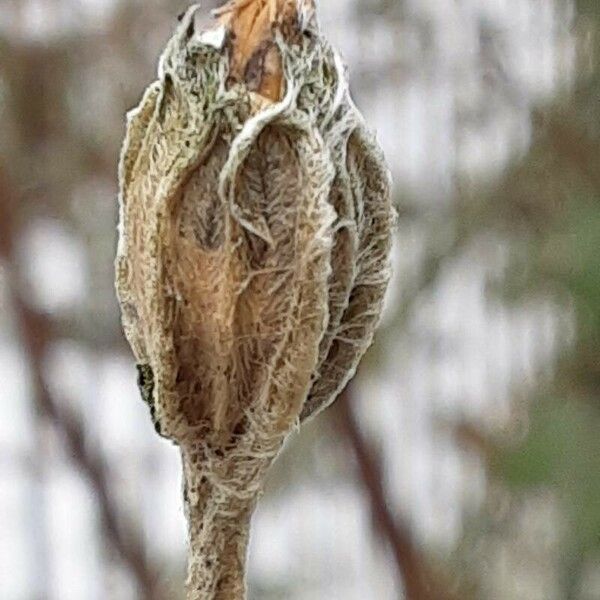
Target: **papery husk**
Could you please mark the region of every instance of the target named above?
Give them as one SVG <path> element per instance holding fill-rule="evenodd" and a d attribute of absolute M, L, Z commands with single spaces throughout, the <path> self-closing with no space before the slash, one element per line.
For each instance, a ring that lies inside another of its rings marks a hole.
<path fill-rule="evenodd" d="M 197 29 L 197 6 L 187 11 L 160 60 L 158 79 L 147 89 L 139 106 L 129 113 L 119 170 L 120 192 L 119 244 L 116 262 L 116 282 L 125 333 L 139 366 L 140 382 L 158 431 L 181 447 L 191 548 L 188 584 L 190 598 L 243 598 L 244 567 L 249 521 L 268 468 L 292 427 L 330 404 L 350 379 L 374 335 L 390 273 L 389 258 L 393 213 L 390 200 L 390 177 L 381 153 L 349 95 L 345 69 L 338 55 L 320 34 L 310 6 L 291 11 L 285 2 L 268 29 L 256 26 L 254 43 L 242 45 L 232 32 L 249 3 L 223 10 L 212 30 Z"/>

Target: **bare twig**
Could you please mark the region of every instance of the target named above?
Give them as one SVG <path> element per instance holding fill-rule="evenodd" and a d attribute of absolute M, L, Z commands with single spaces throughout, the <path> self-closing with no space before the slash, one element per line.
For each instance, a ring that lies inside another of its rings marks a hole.
<path fill-rule="evenodd" d="M 50 340 L 50 324 L 47 317 L 33 310 L 23 299 L 18 290 L 18 277 L 14 255 L 14 242 L 16 235 L 12 223 L 13 211 L 15 207 L 8 184 L 0 171 L 0 258 L 5 260 L 5 281 L 8 287 L 8 292 L 17 320 L 22 344 L 28 356 L 32 378 L 34 402 L 39 414 L 46 418 L 60 434 L 68 454 L 92 487 L 100 512 L 102 526 L 108 542 L 117 552 L 123 563 L 130 571 L 138 587 L 140 598 L 147 600 L 159 600 L 160 596 L 157 590 L 157 571 L 148 563 L 139 533 L 130 524 L 124 526 L 115 502 L 109 492 L 109 484 L 103 459 L 86 444 L 86 432 L 81 420 L 77 415 L 61 406 L 52 396 L 43 378 L 43 362 Z"/>
<path fill-rule="evenodd" d="M 354 452 L 358 467 L 360 479 L 368 495 L 375 524 L 379 533 L 386 539 L 392 551 L 399 576 L 402 582 L 407 600 L 450 600 L 451 596 L 447 593 L 441 591 L 439 584 L 434 584 L 434 578 L 425 559 L 420 553 L 413 540 L 407 525 L 398 520 L 391 512 L 386 499 L 383 484 L 382 468 L 376 454 L 363 434 L 358 424 L 353 407 L 351 386 L 344 391 L 337 404 L 338 413 L 341 426 Z"/>
<path fill-rule="evenodd" d="M 566 113 L 550 114 L 536 113 L 538 123 L 546 127 L 547 138 L 553 150 L 559 158 L 563 160 L 565 164 L 572 166 L 592 184 L 596 190 L 600 190 L 600 177 L 598 168 L 600 153 L 600 148 L 596 141 L 584 131 L 576 127 L 577 119 Z"/>

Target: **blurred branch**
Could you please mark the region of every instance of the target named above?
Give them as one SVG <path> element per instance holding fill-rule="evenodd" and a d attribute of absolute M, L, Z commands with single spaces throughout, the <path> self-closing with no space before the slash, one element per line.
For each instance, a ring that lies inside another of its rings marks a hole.
<path fill-rule="evenodd" d="M 336 405 L 342 429 L 354 452 L 361 480 L 370 501 L 373 518 L 378 531 L 388 542 L 393 554 L 398 573 L 402 581 L 407 600 L 451 600 L 452 596 L 441 590 L 441 586 L 434 582 L 435 578 L 429 567 L 425 558 L 419 551 L 406 524 L 398 521 L 390 511 L 384 491 L 382 466 L 375 452 L 362 432 L 354 412 L 351 385 L 342 394 Z"/>
<path fill-rule="evenodd" d="M 52 396 L 43 378 L 43 362 L 50 340 L 50 323 L 48 318 L 29 307 L 18 290 L 19 279 L 14 258 L 14 241 L 17 237 L 12 224 L 16 203 L 10 191 L 9 184 L 0 171 L 0 257 L 5 263 L 5 281 L 8 288 L 8 295 L 15 313 L 22 344 L 27 353 L 32 378 L 34 402 L 38 413 L 47 419 L 60 434 L 68 454 L 92 487 L 99 509 L 104 533 L 109 543 L 117 552 L 125 566 L 129 569 L 137 584 L 140 597 L 146 600 L 157 600 L 161 597 L 157 591 L 157 570 L 148 563 L 140 534 L 129 523 L 124 526 L 115 502 L 109 492 L 109 484 L 103 459 L 86 444 L 86 433 L 83 423 L 77 415 L 61 406 Z"/>
<path fill-rule="evenodd" d="M 600 174 L 599 170 L 600 146 L 587 132 L 578 129 L 575 116 L 563 113 L 553 114 L 539 112 L 535 115 L 538 126 L 545 127 L 548 141 L 553 151 L 570 165 L 577 169 L 594 187 L 596 191 L 600 191 Z"/>
<path fill-rule="evenodd" d="M 479 426 L 466 420 L 462 420 L 455 423 L 445 423 L 442 425 L 449 429 L 460 447 L 468 451 L 481 458 L 488 467 L 490 466 L 499 449 L 486 432 Z"/>
<path fill-rule="evenodd" d="M 388 325 L 384 328 L 380 328 L 367 355 L 367 360 L 370 356 L 377 362 L 386 360 L 390 346 L 401 336 L 406 334 L 409 320 L 418 301 L 427 292 L 433 289 L 442 274 L 449 261 L 458 256 L 465 249 L 482 226 L 483 220 L 478 217 L 477 206 L 468 205 L 456 208 L 457 216 L 454 225 L 455 230 L 451 236 L 444 235 L 449 226 L 447 219 L 427 226 L 426 240 L 433 240 L 428 245 L 427 251 L 413 277 L 402 282 L 402 295 L 399 302 L 392 306 L 391 314 L 388 319 Z"/>

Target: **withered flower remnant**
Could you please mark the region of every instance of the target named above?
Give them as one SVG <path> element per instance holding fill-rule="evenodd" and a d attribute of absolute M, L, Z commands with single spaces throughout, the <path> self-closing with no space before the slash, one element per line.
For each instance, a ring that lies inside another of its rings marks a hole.
<path fill-rule="evenodd" d="M 205 24 L 198 5 L 188 8 L 160 59 L 158 77 L 129 115 L 119 168 L 120 200 L 119 242 L 116 261 L 116 284 L 125 333 L 138 363 L 138 380 L 158 432 L 180 446 L 183 464 L 185 505 L 189 528 L 188 599 L 240 599 L 245 597 L 245 566 L 250 519 L 268 469 L 294 425 L 310 417 L 331 403 L 349 380 L 373 337 L 389 276 L 389 253 L 393 219 L 388 171 L 380 151 L 349 95 L 345 70 L 339 57 L 319 32 L 311 1 L 269 0 L 235 0 L 217 11 L 214 20 Z"/>

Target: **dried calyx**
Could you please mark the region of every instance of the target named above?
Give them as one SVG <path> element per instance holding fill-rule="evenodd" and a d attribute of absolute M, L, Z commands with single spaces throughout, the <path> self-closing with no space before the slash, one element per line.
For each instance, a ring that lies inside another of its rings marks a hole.
<path fill-rule="evenodd" d="M 390 234 L 393 220 L 388 172 L 380 152 L 348 94 L 345 72 L 339 57 L 319 33 L 312 4 L 286 0 L 236 0 L 217 11 L 215 22 L 204 24 L 198 6 L 188 9 L 160 59 L 158 80 L 148 88 L 139 106 L 130 112 L 120 165 L 120 237 L 116 263 L 118 292 L 125 332 L 138 362 L 140 386 L 159 432 L 180 446 L 184 466 L 185 501 L 190 537 L 188 598 L 236 599 L 245 597 L 244 571 L 250 518 L 269 467 L 294 425 L 313 415 L 333 401 L 354 372 L 374 333 L 389 275 Z"/>

